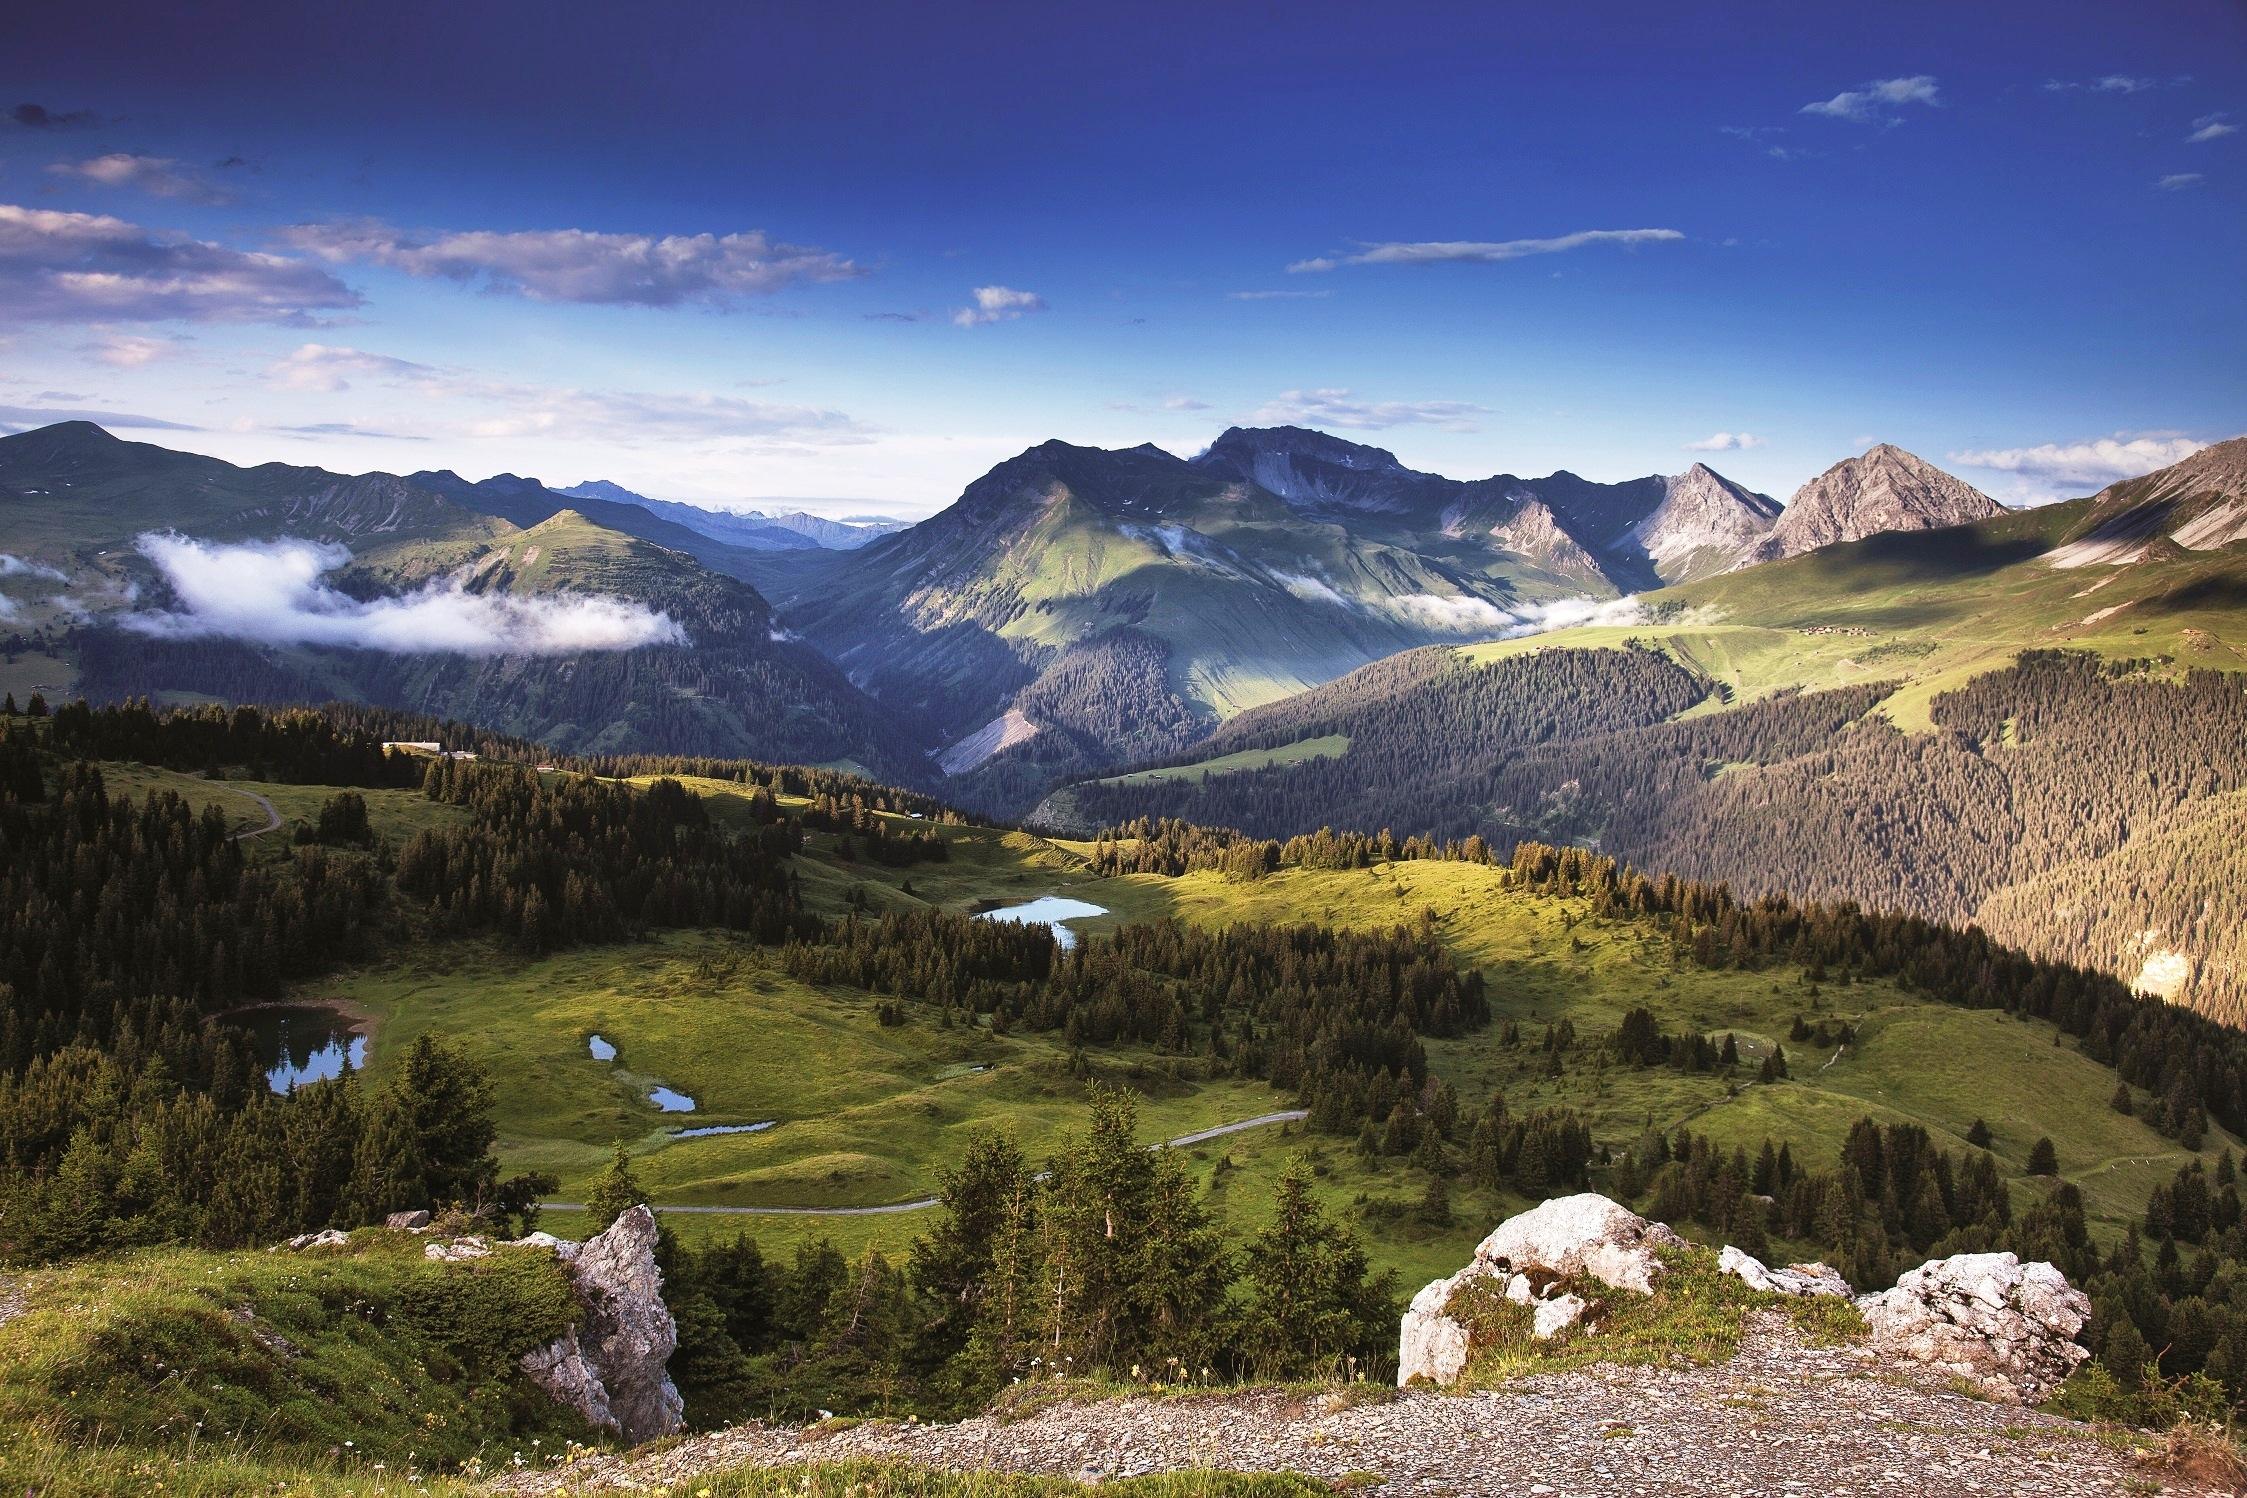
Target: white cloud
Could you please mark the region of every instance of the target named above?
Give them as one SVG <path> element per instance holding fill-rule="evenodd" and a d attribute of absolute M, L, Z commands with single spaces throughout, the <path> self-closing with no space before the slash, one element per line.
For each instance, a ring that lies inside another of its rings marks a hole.
<path fill-rule="evenodd" d="M 170 532 L 140 535 L 135 546 L 157 567 L 183 605 L 183 610 L 127 614 L 119 622 L 136 632 L 163 638 L 232 638 L 285 646 L 324 646 L 398 653 L 442 653 L 480 656 L 561 654 L 686 643 L 686 633 L 668 616 L 612 594 L 574 594 L 529 598 L 470 593 L 458 579 L 432 581 L 409 595 L 359 600 L 330 587 L 322 578 L 351 560 L 343 546 L 290 539 L 238 544 L 205 543 Z"/>
<path fill-rule="evenodd" d="M 2193 123 L 2193 131 L 2187 138 L 2187 143 L 2203 143 L 2236 133 L 2238 127 L 2230 123 L 2224 111 L 2198 117 Z"/>
<path fill-rule="evenodd" d="M 1952 452 L 1949 460 L 1962 465 L 2016 474 L 2050 492 L 2067 486 L 2080 490 L 2094 489 L 2178 463 L 2206 445 L 2180 436 L 2123 435 L 2068 443 L 2046 443 L 2030 447 Z"/>
<path fill-rule="evenodd" d="M 1764 446 L 1766 438 L 1743 432 L 1738 433 L 1719 431 L 1706 438 L 1684 444 L 1684 450 L 1696 452 L 1715 452 L 1751 449 Z"/>
<path fill-rule="evenodd" d="M 1292 263 L 1285 268 L 1292 273 L 1314 273 L 1328 271 L 1343 265 L 1475 263 L 1500 263 L 1530 256 L 1564 252 L 1595 244 L 1635 244 L 1683 240 L 1685 234 L 1671 228 L 1579 231 L 1555 237 L 1492 242 L 1480 241 L 1387 242 L 1366 244 L 1356 252 L 1338 257 L 1317 257 Z"/>
<path fill-rule="evenodd" d="M 347 377 L 354 374 L 395 378 L 434 376 L 437 372 L 428 366 L 348 347 L 306 343 L 266 370 L 269 377 L 286 388 L 320 392 L 336 392 L 350 388 Z"/>
<path fill-rule="evenodd" d="M 52 173 L 107 187 L 126 188 L 162 197 L 212 204 L 232 202 L 232 194 L 173 159 L 119 152 L 75 162 L 56 163 L 47 169 Z"/>
<path fill-rule="evenodd" d="M 1249 425 L 1306 425 L 1370 431 L 1404 425 L 1427 425 L 1450 431 L 1471 432 L 1479 430 L 1478 418 L 1489 414 L 1487 407 L 1459 401 L 1364 401 L 1347 388 L 1286 391 L 1245 418 Z"/>
<path fill-rule="evenodd" d="M 1333 296 L 1330 289 L 1300 289 L 1296 290 L 1258 290 L 1227 292 L 1227 299 L 1246 302 L 1280 300 L 1324 299 Z M 1330 268 L 1332 262 L 1323 262 L 1317 268 Z M 1299 262 L 1297 266 L 1308 266 L 1312 262 Z"/>
<path fill-rule="evenodd" d="M 373 219 L 294 225 L 280 232 L 283 243 L 333 262 L 363 262 L 417 277 L 447 279 L 538 301 L 667 307 L 691 303 L 723 307 L 800 284 L 841 281 L 864 274 L 851 260 L 824 250 L 774 241 L 763 232 L 660 236 L 595 232 L 573 229 L 516 232 L 469 231 L 414 235 Z"/>
<path fill-rule="evenodd" d="M 1313 576 L 1272 569 L 1270 576 L 1292 595 L 1304 601 L 1344 607 L 1350 607 L 1350 601 L 1325 581 Z"/>
<path fill-rule="evenodd" d="M 1027 314 L 1046 310 L 1047 304 L 1041 295 L 998 285 L 974 288 L 975 306 L 958 309 L 953 316 L 954 324 L 963 327 L 971 327 L 1018 319 Z"/>
<path fill-rule="evenodd" d="M 2197 185 L 2203 180 L 2203 174 L 2196 172 L 2166 174 L 2154 183 L 2158 191 L 2175 191 L 2187 189 Z"/>
<path fill-rule="evenodd" d="M 1928 74 L 1872 81 L 1858 89 L 1841 92 L 1829 99 L 1804 105 L 1799 112 L 1861 124 L 1900 123 L 1902 106 L 1909 104 L 1939 106 L 1937 79 Z"/>
<path fill-rule="evenodd" d="M 362 299 L 324 269 L 281 256 L 235 250 L 217 244 L 146 229 L 115 217 L 0 204 L 0 320 L 125 322 L 174 320 L 306 323 L 317 313 L 356 308 Z"/>
<path fill-rule="evenodd" d="M 175 345 L 171 340 L 131 335 L 108 335 L 83 346 L 83 350 L 99 361 L 118 368 L 137 368 L 150 363 L 171 351 Z"/>
<path fill-rule="evenodd" d="M 59 583 L 67 582 L 67 576 L 56 568 L 8 553 L 0 553 L 0 578 L 28 577 Z"/>
<path fill-rule="evenodd" d="M 1508 610 L 1477 597 L 1412 594 L 1388 599 L 1389 611 L 1406 621 L 1440 632 L 1510 638 L 1587 625 L 1629 626 L 1643 621 L 1643 608 L 1635 597 L 1612 599 L 1570 598 L 1518 605 Z"/>

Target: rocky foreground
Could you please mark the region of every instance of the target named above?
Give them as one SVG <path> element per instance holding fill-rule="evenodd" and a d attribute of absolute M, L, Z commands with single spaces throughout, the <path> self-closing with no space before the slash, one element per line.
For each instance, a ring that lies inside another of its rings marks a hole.
<path fill-rule="evenodd" d="M 690 1478 L 729 1467 L 872 1459 L 964 1472 L 991 1469 L 1093 1480 L 1193 1468 L 1291 1472 L 1356 1485 L 1377 1479 L 1389 1493 L 1507 1495 L 1883 1495 L 2072 1498 L 2130 1493 L 2214 1494 L 2231 1490 L 2181 1479 L 2077 1422 L 1966 1396 L 1933 1369 L 1900 1367 L 1867 1347 L 1807 1347 L 1786 1317 L 1769 1313 L 1753 1323 L 1738 1355 L 1719 1367 L 1608 1366 L 1520 1380 L 1496 1391 L 1459 1395 L 1422 1391 L 1340 1391 L 1326 1396 L 1252 1393 L 1055 1405 L 1015 1421 L 989 1416 L 940 1427 L 871 1421 L 845 1428 L 742 1426 L 649 1452 L 589 1458 L 561 1471 L 517 1474 L 497 1484 L 511 1494 L 691 1491 Z"/>
<path fill-rule="evenodd" d="M 1074 1401 L 1057 1385 L 998 1413 L 947 1426 L 875 1420 L 800 1427 L 752 1424 L 650 1450 L 585 1457 L 559 1470 L 510 1474 L 497 1489 L 517 1494 L 692 1491 L 696 1480 L 725 1469 L 871 1460 L 955 1472 L 1003 1471 L 1093 1481 L 1196 1469 L 1297 1473 L 1348 1488 L 1431 1494 L 1618 1495 L 1983 1495 L 2212 1494 L 2239 1490 L 2208 1458 L 2198 1467 L 2156 1438 L 2102 1430 L 2033 1409 L 2088 1355 L 2077 1340 L 2090 1306 L 2049 1264 L 2021 1264 L 2012 1254 L 1968 1254 L 1929 1262 L 1883 1293 L 1859 1297 L 1826 1265 L 1768 1267 L 1734 1247 L 1714 1256 L 1603 1197 L 1589 1194 L 1549 1201 L 1500 1225 L 1458 1274 L 1425 1287 L 1402 1320 L 1399 1390 L 1353 1385 L 1320 1392 L 1232 1391 Z M 1747 1304 L 1737 1350 L 1721 1364 L 1627 1355 L 1629 1306 L 1703 1307 Z M 1837 1305 L 1857 1333 L 1836 1346 L 1790 1309 L 1812 1300 Z M 1537 1371 L 1543 1351 L 1600 1359 L 1570 1371 Z"/>

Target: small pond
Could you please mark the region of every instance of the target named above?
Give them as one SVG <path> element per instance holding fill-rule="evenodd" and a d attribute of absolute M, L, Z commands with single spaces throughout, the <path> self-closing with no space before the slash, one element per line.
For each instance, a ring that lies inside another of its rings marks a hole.
<path fill-rule="evenodd" d="M 692 1097 L 660 1083 L 650 1083 L 647 1099 L 661 1111 L 667 1113 L 690 1113 L 696 1111 L 697 1105 Z M 619 1055 L 618 1047 L 597 1032 L 589 1035 L 587 1041 L 589 1053 L 597 1061 L 614 1063 Z"/>
<path fill-rule="evenodd" d="M 365 1067 L 368 1049 L 368 1036 L 356 1032 L 352 1019 L 336 1009 L 311 1004 L 261 1008 L 236 1015 L 232 1021 L 248 1031 L 271 1090 L 285 1095 L 295 1086 L 328 1080 Z"/>
<path fill-rule="evenodd" d="M 1022 904 L 982 912 L 980 918 L 1049 926 L 1057 945 L 1066 950 L 1075 947 L 1077 936 L 1064 922 L 1108 914 L 1104 907 L 1068 897 L 1048 895 Z"/>

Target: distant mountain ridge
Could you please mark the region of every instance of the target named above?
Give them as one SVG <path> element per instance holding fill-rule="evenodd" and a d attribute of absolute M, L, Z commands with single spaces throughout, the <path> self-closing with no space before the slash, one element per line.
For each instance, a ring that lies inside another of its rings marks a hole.
<path fill-rule="evenodd" d="M 566 495 L 636 505 L 715 540 L 756 550 L 795 550 L 810 546 L 839 550 L 851 550 L 909 526 L 910 522 L 870 519 L 833 519 L 803 511 L 722 510 L 646 497 L 607 480 L 591 480 L 557 491 Z"/>
<path fill-rule="evenodd" d="M 669 541 L 683 539 L 722 559 L 726 548 L 631 505 L 565 497 L 514 474 L 472 483 L 448 472 L 346 475 L 275 463 L 251 468 L 116 438 L 94 424 L 74 421 L 0 439 L 0 552 L 30 557 L 65 580 L 63 598 L 30 612 L 10 599 L 11 629 L 39 631 L 42 647 L 63 653 L 76 673 L 76 689 L 98 698 L 191 693 L 237 701 L 365 700 L 471 720 L 571 750 L 743 754 L 780 761 L 849 762 L 905 780 L 923 776 L 911 720 L 862 696 L 819 652 L 789 638 L 757 589 Z M 166 606 L 166 583 L 132 543 L 146 531 L 175 531 L 205 542 L 268 541 L 282 537 L 346 544 L 352 556 L 335 585 L 358 600 L 395 596 L 441 580 L 478 595 L 557 603 L 596 593 L 665 614 L 685 632 L 685 642 L 540 655 L 489 655 L 276 645 L 245 638 L 158 639 L 114 627 L 122 609 Z"/>
<path fill-rule="evenodd" d="M 998 465 L 929 521 L 795 576 L 766 572 L 786 621 L 829 654 L 869 693 L 939 725 L 951 795 L 1002 811 L 1022 810 L 1054 779 L 1120 761 L 1127 720 L 1136 755 L 1161 757 L 1232 716 L 1416 645 L 1501 637 L 1539 627 L 1547 608 L 1700 580 L 1744 564 L 1786 521 L 1779 505 L 1698 463 L 1680 474 L 1602 483 L 1569 472 L 1463 481 L 1408 468 L 1390 451 L 1300 427 L 1233 428 L 1188 460 L 1151 445 L 1114 451 L 1046 442 Z M 1886 498 L 1903 487 L 1881 459 L 1879 501 L 1841 506 L 1840 529 L 1931 524 L 1940 506 Z M 1930 468 L 1913 483 L 1940 498 L 1967 487 Z M 1172 725 L 1149 739 L 1146 724 Z"/>

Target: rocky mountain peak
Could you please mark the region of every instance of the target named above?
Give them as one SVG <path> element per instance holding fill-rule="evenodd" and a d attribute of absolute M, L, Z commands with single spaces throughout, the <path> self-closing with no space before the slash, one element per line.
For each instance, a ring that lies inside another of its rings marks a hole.
<path fill-rule="evenodd" d="M 1880 443 L 1859 456 L 1838 463 L 1799 489 L 1768 536 L 1744 559 L 1742 565 L 1786 557 L 1884 532 L 1935 529 L 1970 523 L 2003 514 L 2002 507 L 1976 489 L 1916 455 L 1888 443 Z"/>
<path fill-rule="evenodd" d="M 1663 480 L 1663 497 L 1657 507 L 1627 533 L 1623 541 L 1642 550 L 1663 583 L 1678 583 L 1713 575 L 1735 566 L 1769 534 L 1781 509 L 1767 496 L 1748 490 L 1698 461 L 1682 473 Z"/>

